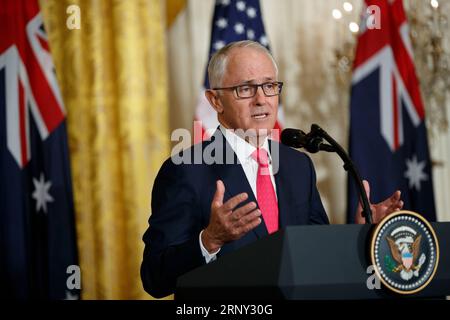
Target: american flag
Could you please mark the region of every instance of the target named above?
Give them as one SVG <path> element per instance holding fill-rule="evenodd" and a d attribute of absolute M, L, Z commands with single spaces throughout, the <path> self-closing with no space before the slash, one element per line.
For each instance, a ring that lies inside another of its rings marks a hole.
<path fill-rule="evenodd" d="M 259 0 L 217 0 L 215 6 L 212 24 L 212 29 L 209 55 L 209 59 L 218 50 L 231 42 L 245 40 L 253 40 L 258 42 L 269 49 L 269 42 L 264 28 Z M 217 115 L 204 95 L 204 89 L 209 87 L 208 77 L 206 70 L 204 86 L 200 93 L 197 107 L 195 117 L 200 123 L 196 122 L 194 127 L 195 133 L 195 137 L 211 134 L 218 126 Z M 278 120 L 275 126 L 276 130 L 282 128 L 283 116 L 281 105 L 278 111 Z"/>
<path fill-rule="evenodd" d="M 56 78 L 47 38 L 37 0 L 3 0 L 0 9 L 0 87 L 0 230 L 0 278 L 2 293 L 11 298 L 63 299 L 78 294 L 67 287 L 67 267 L 77 264 L 73 204 L 65 120 L 65 111 Z"/>
<path fill-rule="evenodd" d="M 404 208 L 418 212 L 431 221 L 436 219 L 430 158 L 428 148 L 424 106 L 422 102 L 418 80 L 415 72 L 412 47 L 409 36 L 409 29 L 403 5 L 401 0 L 367 0 L 365 4 L 354 64 L 351 98 L 350 143 L 350 155 L 359 169 L 362 177 L 371 182 L 371 193 L 372 203 L 386 198 L 397 189 L 402 190 L 402 199 L 405 203 Z M 353 221 L 358 197 L 353 184 L 349 181 L 349 220 Z M 379 16 L 375 18 L 376 11 L 366 10 L 371 4 L 379 7 Z M 380 28 L 368 28 L 375 25 L 372 19 L 380 19 Z"/>

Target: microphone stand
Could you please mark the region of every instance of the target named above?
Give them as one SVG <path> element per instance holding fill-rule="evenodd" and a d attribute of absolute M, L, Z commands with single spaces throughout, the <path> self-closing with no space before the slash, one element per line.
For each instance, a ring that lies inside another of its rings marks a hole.
<path fill-rule="evenodd" d="M 373 223 L 372 214 L 367 196 L 359 172 L 346 152 L 329 134 L 316 124 L 312 124 L 310 133 L 306 134 L 311 139 L 310 141 L 313 145 L 313 150 L 316 152 L 320 150 L 331 152 L 336 152 L 343 161 L 345 170 L 350 173 L 355 182 L 361 198 L 363 207 L 363 217 L 365 217 L 366 223 L 369 224 Z M 327 141 L 329 145 L 323 143 L 323 139 Z"/>

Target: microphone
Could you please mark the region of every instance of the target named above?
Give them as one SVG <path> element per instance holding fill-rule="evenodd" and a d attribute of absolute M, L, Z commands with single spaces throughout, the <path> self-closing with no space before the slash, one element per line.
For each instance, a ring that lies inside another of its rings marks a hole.
<path fill-rule="evenodd" d="M 286 145 L 296 148 L 302 148 L 306 149 L 309 153 L 316 153 L 320 151 L 334 152 L 336 151 L 334 147 L 328 144 L 324 143 L 323 138 L 317 135 L 315 131 L 312 130 L 311 132 L 307 134 L 299 129 L 287 128 L 282 131 L 281 136 L 281 142 Z"/>
<path fill-rule="evenodd" d="M 367 224 L 373 223 L 372 214 L 367 196 L 359 172 L 346 152 L 326 131 L 316 124 L 312 124 L 310 133 L 306 133 L 299 129 L 285 128 L 281 134 L 281 142 L 288 146 L 296 148 L 304 148 L 311 153 L 315 153 L 319 151 L 336 152 L 343 161 L 344 163 L 344 168 L 353 178 L 361 197 L 363 209 L 363 217 L 364 215 Z M 324 139 L 329 143 L 329 144 L 324 143 Z"/>
<path fill-rule="evenodd" d="M 306 133 L 299 129 L 287 128 L 282 131 L 281 136 L 281 142 L 286 145 L 296 148 L 302 148 L 306 146 L 307 144 L 307 140 Z"/>

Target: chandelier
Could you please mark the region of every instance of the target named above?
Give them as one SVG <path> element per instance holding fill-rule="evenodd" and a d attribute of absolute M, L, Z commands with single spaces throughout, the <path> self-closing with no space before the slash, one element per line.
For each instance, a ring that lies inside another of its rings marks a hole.
<path fill-rule="evenodd" d="M 450 103 L 450 31 L 446 12 L 450 12 L 450 1 L 443 1 L 433 0 L 429 1 L 417 0 L 404 1 L 409 24 L 411 41 L 413 47 L 416 72 L 420 83 L 422 96 L 426 111 L 426 122 L 431 144 L 439 134 L 448 131 L 447 107 Z M 349 1 L 345 1 L 340 8 L 333 9 L 331 14 L 335 21 L 337 30 L 346 30 L 339 33 L 336 42 L 333 65 L 337 87 L 340 94 L 348 93 L 350 89 L 355 48 L 359 29 L 357 22 L 359 15 L 355 12 L 354 5 Z"/>

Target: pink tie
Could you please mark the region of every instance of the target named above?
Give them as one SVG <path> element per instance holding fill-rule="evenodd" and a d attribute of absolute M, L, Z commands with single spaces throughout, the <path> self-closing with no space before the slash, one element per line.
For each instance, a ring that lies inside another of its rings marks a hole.
<path fill-rule="evenodd" d="M 259 163 L 256 185 L 257 183 L 257 201 L 267 228 L 269 234 L 270 234 L 278 230 L 278 206 L 276 197 L 269 170 L 269 161 L 267 151 L 264 149 L 259 148 L 252 153 L 251 157 Z"/>

